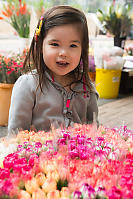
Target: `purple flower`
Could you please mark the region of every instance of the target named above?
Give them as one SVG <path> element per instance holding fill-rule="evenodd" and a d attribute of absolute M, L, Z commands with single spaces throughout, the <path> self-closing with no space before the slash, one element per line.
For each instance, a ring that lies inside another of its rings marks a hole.
<path fill-rule="evenodd" d="M 58 144 L 66 144 L 66 138 L 59 138 L 58 140 Z"/>
<path fill-rule="evenodd" d="M 35 147 L 39 148 L 43 147 L 42 146 L 41 142 L 36 142 L 35 145 Z"/>
<path fill-rule="evenodd" d="M 68 146 L 70 150 L 74 150 L 76 147 L 76 141 L 74 140 L 70 140 L 69 145 Z"/>
<path fill-rule="evenodd" d="M 95 65 L 94 56 L 90 55 L 89 56 L 89 71 L 95 72 Z"/>
<path fill-rule="evenodd" d="M 67 132 L 66 131 L 63 135 L 63 138 L 68 139 L 70 139 L 70 134 Z"/>
<path fill-rule="evenodd" d="M 46 146 L 53 146 L 53 141 L 51 140 L 46 140 Z"/>
<path fill-rule="evenodd" d="M 79 157 L 79 154 L 77 149 L 73 149 L 75 150 L 69 151 L 69 155 L 71 159 L 73 159 Z"/>
<path fill-rule="evenodd" d="M 103 187 L 98 187 L 96 193 L 97 196 L 99 196 L 99 198 L 106 198 L 106 189 Z"/>
<path fill-rule="evenodd" d="M 82 195 L 83 194 L 79 191 L 75 191 L 73 194 L 73 199 L 80 199 Z"/>
<path fill-rule="evenodd" d="M 23 149 L 23 145 L 18 145 L 17 147 L 18 151 L 24 150 Z"/>
<path fill-rule="evenodd" d="M 79 158 L 82 160 L 84 160 L 88 159 L 88 154 L 84 152 L 83 152 L 79 154 Z"/>
<path fill-rule="evenodd" d="M 105 141 L 104 140 L 104 138 L 102 137 L 98 137 L 97 140 L 101 142 Z"/>
<path fill-rule="evenodd" d="M 80 191 L 82 192 L 83 196 L 84 196 L 88 198 L 95 198 L 95 189 L 87 183 L 84 183 L 81 188 Z"/>
<path fill-rule="evenodd" d="M 84 144 L 85 142 L 85 138 L 83 137 L 78 137 L 77 139 L 77 143 L 80 144 Z"/>

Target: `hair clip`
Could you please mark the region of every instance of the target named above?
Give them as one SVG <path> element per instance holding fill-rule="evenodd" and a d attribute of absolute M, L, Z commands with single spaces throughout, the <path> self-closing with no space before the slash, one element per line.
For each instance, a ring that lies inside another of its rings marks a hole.
<path fill-rule="evenodd" d="M 37 42 L 37 38 L 40 34 L 43 20 L 44 19 L 43 16 L 41 16 L 40 21 L 39 28 L 36 28 L 35 33 L 35 39 Z"/>

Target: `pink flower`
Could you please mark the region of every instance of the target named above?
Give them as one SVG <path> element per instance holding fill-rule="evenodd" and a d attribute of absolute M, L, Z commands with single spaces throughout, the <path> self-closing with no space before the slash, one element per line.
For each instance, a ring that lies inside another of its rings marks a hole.
<path fill-rule="evenodd" d="M 109 190 L 108 195 L 109 199 L 122 199 L 122 191 L 116 187 L 114 186 Z"/>
<path fill-rule="evenodd" d="M 17 158 L 18 160 L 18 154 L 16 153 L 12 153 L 7 156 L 5 158 L 3 162 L 4 169 L 5 168 L 12 169 L 14 164 L 14 162 Z"/>
<path fill-rule="evenodd" d="M 35 145 L 35 147 L 39 148 L 43 147 L 42 146 L 41 142 L 36 142 Z"/>
<path fill-rule="evenodd" d="M 26 180 L 30 180 L 34 175 L 34 171 L 30 165 L 27 164 L 23 165 L 23 166 L 21 170 L 21 174 L 22 180 L 23 178 L 26 182 Z"/>
<path fill-rule="evenodd" d="M 7 71 L 7 75 L 10 75 L 14 70 L 15 69 L 11 68 Z"/>
<path fill-rule="evenodd" d="M 79 153 L 77 149 L 73 149 L 75 150 L 69 151 L 69 155 L 71 159 L 74 159 L 79 157 Z"/>
<path fill-rule="evenodd" d="M 10 174 L 10 173 L 9 169 L 0 168 L 0 179 L 4 179 L 9 178 Z"/>
<path fill-rule="evenodd" d="M 80 199 L 82 195 L 83 194 L 79 191 L 76 191 L 72 194 L 72 198 L 75 199 Z"/>
<path fill-rule="evenodd" d="M 8 179 L 4 181 L 3 185 L 2 190 L 4 194 L 9 195 L 12 189 L 13 189 L 13 185 L 11 181 L 11 179 Z"/>
<path fill-rule="evenodd" d="M 27 160 L 24 158 L 20 158 L 16 160 L 15 159 L 13 166 L 13 170 L 17 172 L 20 172 L 20 174 L 22 169 L 26 164 L 27 166 Z"/>
<path fill-rule="evenodd" d="M 33 153 L 35 154 L 31 154 L 29 160 L 29 162 L 28 162 L 31 167 L 32 167 L 36 164 L 37 164 L 39 159 L 37 154 Z"/>
<path fill-rule="evenodd" d="M 3 193 L 2 189 L 4 182 L 4 180 L 0 180 L 0 199 L 2 197 Z"/>

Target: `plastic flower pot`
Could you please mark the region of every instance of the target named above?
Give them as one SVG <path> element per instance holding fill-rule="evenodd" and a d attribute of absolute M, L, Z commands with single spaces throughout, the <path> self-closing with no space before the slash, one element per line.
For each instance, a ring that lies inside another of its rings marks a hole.
<path fill-rule="evenodd" d="M 0 83 L 0 126 L 7 126 L 8 124 L 8 117 L 10 105 L 11 96 L 12 92 L 12 89 L 14 84 L 8 84 Z"/>
<path fill-rule="evenodd" d="M 121 77 L 121 70 L 113 70 L 101 69 L 97 68 L 96 71 L 96 82 L 95 80 L 96 89 L 99 94 L 100 98 L 110 99 L 115 98 L 117 98 L 119 93 L 119 89 Z"/>

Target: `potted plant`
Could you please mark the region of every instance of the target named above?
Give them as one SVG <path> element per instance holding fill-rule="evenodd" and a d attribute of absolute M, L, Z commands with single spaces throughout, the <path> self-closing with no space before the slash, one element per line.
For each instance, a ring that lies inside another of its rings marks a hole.
<path fill-rule="evenodd" d="M 132 24 L 131 13 L 131 7 L 128 3 L 127 5 L 115 4 L 114 3 L 107 7 L 107 9 L 103 11 L 99 9 L 98 8 L 97 15 L 98 18 L 102 24 L 103 30 L 106 33 L 108 33 L 114 36 L 114 45 L 117 46 L 121 47 L 122 40 L 126 38 L 129 33 L 131 29 Z"/>
<path fill-rule="evenodd" d="M 3 10 L 0 16 L 0 19 L 3 20 L 4 20 L 12 26 L 16 31 L 18 35 L 22 38 L 29 38 L 30 30 L 30 21 L 31 15 L 29 9 L 27 7 L 27 3 L 26 5 L 25 1 L 17 0 L 7 0 L 5 4 L 3 4 Z"/>
<path fill-rule="evenodd" d="M 27 50 L 24 49 L 23 53 L 21 54 L 14 55 L 7 57 L 3 55 L 0 55 L 0 126 L 6 126 L 8 122 L 8 114 L 10 105 L 10 101 L 12 90 L 14 84 L 18 78 L 22 73 L 23 67 L 23 62 L 26 55 Z"/>

